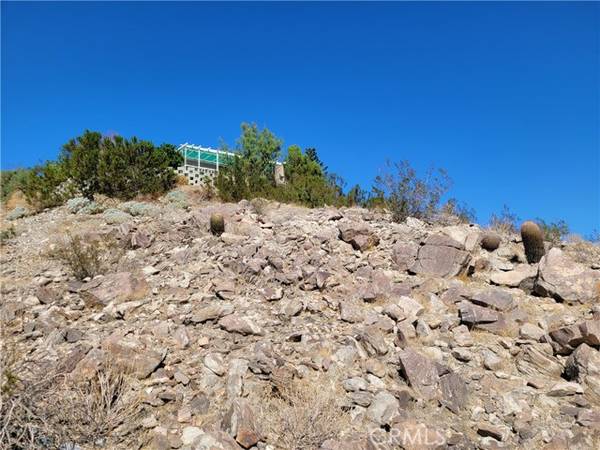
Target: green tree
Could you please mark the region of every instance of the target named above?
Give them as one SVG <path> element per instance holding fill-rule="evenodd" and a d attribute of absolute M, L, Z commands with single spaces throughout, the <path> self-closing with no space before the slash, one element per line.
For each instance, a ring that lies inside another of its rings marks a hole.
<path fill-rule="evenodd" d="M 83 195 L 89 198 L 93 198 L 93 194 L 99 191 L 99 179 L 98 166 L 100 158 L 102 143 L 111 139 L 102 137 L 101 133 L 88 130 L 85 130 L 83 134 L 76 138 L 72 139 L 63 146 L 59 161 L 64 166 L 66 171 L 71 179 Z"/>
<path fill-rule="evenodd" d="M 323 174 L 327 174 L 328 170 L 328 169 L 321 160 L 318 155 L 317 152 L 316 148 L 307 148 L 305 151 L 305 155 L 312 161 L 316 162 L 321 168 Z"/>
<path fill-rule="evenodd" d="M 274 171 L 276 162 L 280 156 L 282 141 L 278 138 L 268 129 L 259 130 L 256 124 L 242 123 L 241 128 L 242 134 L 238 140 L 235 151 L 236 155 L 227 166 L 221 168 L 216 179 L 216 186 L 222 199 L 226 201 L 238 201 L 244 198 L 249 199 L 255 197 L 270 197 L 275 189 Z M 223 145 L 223 150 L 228 151 L 227 145 Z"/>

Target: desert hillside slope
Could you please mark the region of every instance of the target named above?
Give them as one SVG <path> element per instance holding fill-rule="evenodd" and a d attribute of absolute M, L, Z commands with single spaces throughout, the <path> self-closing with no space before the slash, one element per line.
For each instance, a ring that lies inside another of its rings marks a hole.
<path fill-rule="evenodd" d="M 322 448 L 330 450 L 416 448 L 524 448 L 571 449 L 597 448 L 600 439 L 600 257 L 592 244 L 566 244 L 550 249 L 538 264 L 527 264 L 520 236 L 501 235 L 499 247 L 480 244 L 487 231 L 476 225 L 429 225 L 413 218 L 397 225 L 384 213 L 357 208 L 309 209 L 280 204 L 186 202 L 182 195 L 181 202 L 117 205 L 97 215 L 72 201 L 69 205 L 12 221 L 17 235 L 4 242 L 1 255 L 3 360 L 13 379 L 3 389 L 3 415 L 17 392 L 34 406 L 30 416 L 11 419 L 12 431 L 4 429 L 4 447 L 24 427 L 35 431 L 32 446 L 72 448 L 217 449 L 260 448 Z M 97 248 L 97 276 L 77 279 L 65 256 L 74 244 L 84 249 Z M 208 229 L 213 212 L 224 215 L 225 232 L 217 236 Z"/>

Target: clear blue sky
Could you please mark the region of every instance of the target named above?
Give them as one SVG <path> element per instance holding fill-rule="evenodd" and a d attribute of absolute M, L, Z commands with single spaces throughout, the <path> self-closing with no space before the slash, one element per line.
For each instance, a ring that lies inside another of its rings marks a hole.
<path fill-rule="evenodd" d="M 190 142 L 217 147 L 221 139 L 233 144 L 243 120 L 269 127 L 289 145 L 316 147 L 329 168 L 352 183 L 368 187 L 386 159 L 408 159 L 421 171 L 431 164 L 447 168 L 454 181 L 452 194 L 475 208 L 482 223 L 506 203 L 522 218 L 566 219 L 576 232 L 587 233 L 600 226 L 600 62 L 600 5 L 596 3 L 280 3 L 244 4 L 165 3 L 2 3 L 2 168 L 24 167 L 56 156 L 61 145 L 87 128 L 171 143 Z"/>

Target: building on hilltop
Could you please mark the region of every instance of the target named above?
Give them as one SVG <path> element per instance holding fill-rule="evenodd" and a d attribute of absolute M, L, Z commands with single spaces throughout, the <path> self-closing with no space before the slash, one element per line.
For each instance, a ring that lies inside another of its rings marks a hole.
<path fill-rule="evenodd" d="M 206 177 L 213 178 L 223 165 L 228 165 L 233 157 L 235 157 L 234 153 L 224 151 L 192 144 L 184 143 L 178 147 L 178 151 L 181 152 L 184 158 L 184 165 L 177 168 L 177 173 L 186 177 L 190 185 L 196 185 L 201 183 Z"/>
<path fill-rule="evenodd" d="M 203 182 L 205 178 L 213 178 L 223 166 L 229 165 L 236 154 L 234 153 L 187 143 L 178 146 L 178 151 L 182 153 L 184 160 L 183 165 L 177 168 L 177 174 L 186 177 L 190 185 L 197 185 Z M 282 162 L 276 162 L 274 176 L 276 184 L 281 184 L 285 182 L 284 170 Z"/>

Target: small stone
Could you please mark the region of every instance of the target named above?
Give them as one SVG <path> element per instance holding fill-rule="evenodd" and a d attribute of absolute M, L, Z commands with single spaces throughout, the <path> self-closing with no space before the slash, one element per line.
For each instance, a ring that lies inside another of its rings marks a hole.
<path fill-rule="evenodd" d="M 180 423 L 188 423 L 190 422 L 192 418 L 191 409 L 185 406 L 178 410 L 177 415 L 177 421 Z"/>
<path fill-rule="evenodd" d="M 240 316 L 236 315 L 230 315 L 220 319 L 218 323 L 220 327 L 224 329 L 229 332 L 235 332 L 244 335 L 263 335 L 264 331 L 254 322 Z"/>
<path fill-rule="evenodd" d="M 503 430 L 499 427 L 490 424 L 484 423 L 478 425 L 477 429 L 477 433 L 482 436 L 486 437 L 490 437 L 496 440 L 501 441 L 503 440 Z"/>
<path fill-rule="evenodd" d="M 179 371 L 176 371 L 174 375 L 174 379 L 178 382 L 184 385 L 188 385 L 190 381 L 190 378 L 182 372 L 178 370 Z"/>
<path fill-rule="evenodd" d="M 537 342 L 544 336 L 545 332 L 539 327 L 530 323 L 525 323 L 520 327 L 519 334 L 520 338 L 525 339 L 533 340 Z"/>
<path fill-rule="evenodd" d="M 224 364 L 223 356 L 218 353 L 210 353 L 205 356 L 203 361 L 205 366 L 214 373 L 219 376 L 223 376 L 226 371 L 226 368 Z"/>
<path fill-rule="evenodd" d="M 483 350 L 483 364 L 486 369 L 494 371 L 500 369 L 502 365 L 502 359 L 497 356 L 494 352 L 487 350 Z"/>
<path fill-rule="evenodd" d="M 453 349 L 452 354 L 456 359 L 460 361 L 467 362 L 471 361 L 473 358 L 473 354 L 469 351 L 463 348 L 459 347 Z"/>
<path fill-rule="evenodd" d="M 148 429 L 156 427 L 158 425 L 158 421 L 154 415 L 152 415 L 143 419 L 141 423 L 142 427 Z"/>

